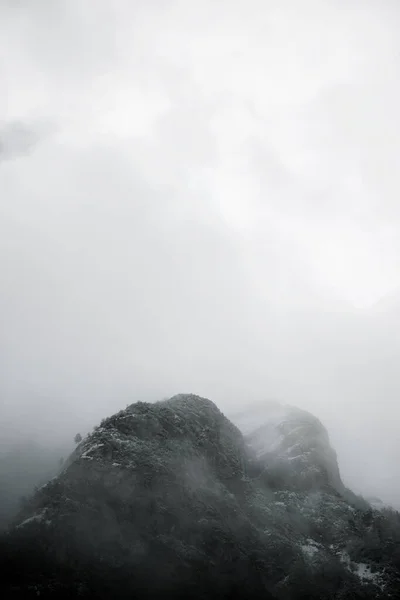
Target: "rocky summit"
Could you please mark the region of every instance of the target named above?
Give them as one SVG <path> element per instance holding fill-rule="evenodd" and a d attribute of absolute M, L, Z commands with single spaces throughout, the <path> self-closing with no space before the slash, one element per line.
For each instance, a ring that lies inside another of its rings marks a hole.
<path fill-rule="evenodd" d="M 328 433 L 322 423 L 314 416 L 306 411 L 292 406 L 270 401 L 258 404 L 245 412 L 233 416 L 232 420 L 239 428 L 245 437 L 245 440 L 254 451 L 260 464 L 271 480 L 274 476 L 281 480 L 281 485 L 288 489 L 310 488 L 329 489 L 343 493 L 344 486 L 341 480 L 336 453 L 330 444 Z"/>
<path fill-rule="evenodd" d="M 305 411 L 268 402 L 229 419 L 209 399 L 183 394 L 154 404 L 138 402 L 104 420 L 76 448 L 58 475 L 35 492 L 0 541 L 1 598 L 69 598 L 124 599 L 171 598 L 200 599 L 227 598 L 293 600 L 400 599 L 400 514 L 389 508 L 378 508 L 347 490 L 341 481 L 338 464 L 327 433 L 320 421 Z"/>

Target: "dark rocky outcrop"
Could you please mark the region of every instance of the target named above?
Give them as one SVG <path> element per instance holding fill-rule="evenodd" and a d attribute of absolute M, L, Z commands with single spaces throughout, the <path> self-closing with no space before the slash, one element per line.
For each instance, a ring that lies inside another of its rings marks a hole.
<path fill-rule="evenodd" d="M 245 435 L 209 400 L 192 395 L 180 395 L 156 404 L 137 403 L 105 420 L 81 442 L 65 464 L 62 472 L 35 493 L 1 541 L 1 582 L 3 598 L 176 598 L 311 599 L 395 598 L 400 585 L 400 521 L 397 512 L 386 510 L 378 511 L 346 490 L 341 482 L 335 455 L 320 421 L 303 411 L 292 410 L 281 420 L 257 417 L 257 428 L 247 427 L 244 417 L 234 419 Z"/>

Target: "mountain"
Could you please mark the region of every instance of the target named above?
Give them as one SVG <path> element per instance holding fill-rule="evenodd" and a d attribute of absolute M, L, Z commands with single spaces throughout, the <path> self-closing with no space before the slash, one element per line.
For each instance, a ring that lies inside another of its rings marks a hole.
<path fill-rule="evenodd" d="M 255 405 L 243 413 L 235 414 L 230 418 L 242 432 L 247 443 L 252 449 L 270 478 L 279 477 L 287 489 L 308 489 L 314 487 L 321 489 L 330 487 L 338 492 L 343 493 L 344 487 L 340 476 L 336 453 L 330 445 L 328 433 L 323 425 L 317 418 L 306 411 L 298 408 L 270 401 Z"/>
<path fill-rule="evenodd" d="M 210 400 L 183 393 L 168 400 L 152 404 L 138 402 L 103 421 L 71 454 L 61 473 L 34 493 L 0 542 L 1 593 L 3 598 L 180 598 L 262 598 L 266 600 L 377 599 L 400 598 L 400 514 L 388 509 L 378 510 L 342 486 L 336 458 L 323 425 L 310 414 L 291 407 L 265 405 L 229 420 Z"/>

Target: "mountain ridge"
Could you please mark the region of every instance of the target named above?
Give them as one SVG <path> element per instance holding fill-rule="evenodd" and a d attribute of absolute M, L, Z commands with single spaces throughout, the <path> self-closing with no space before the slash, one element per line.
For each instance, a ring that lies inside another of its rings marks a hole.
<path fill-rule="evenodd" d="M 1 584 L 6 598 L 46 597 L 123 598 L 160 598 L 166 596 L 200 598 L 256 598 L 286 600 L 333 598 L 393 599 L 400 583 L 400 516 L 394 511 L 377 511 L 320 469 L 319 453 L 329 441 L 319 420 L 304 411 L 285 408 L 286 420 L 276 422 L 281 438 L 275 449 L 257 456 L 257 444 L 262 438 L 259 427 L 246 435 L 210 401 L 192 394 L 181 394 L 153 404 L 138 402 L 103 420 L 73 451 L 60 474 L 36 491 L 1 541 Z M 287 471 L 296 443 L 303 443 L 305 438 L 303 466 Z M 267 439 L 274 431 L 264 418 L 264 433 Z M 335 469 L 331 454 L 328 463 L 321 463 Z"/>

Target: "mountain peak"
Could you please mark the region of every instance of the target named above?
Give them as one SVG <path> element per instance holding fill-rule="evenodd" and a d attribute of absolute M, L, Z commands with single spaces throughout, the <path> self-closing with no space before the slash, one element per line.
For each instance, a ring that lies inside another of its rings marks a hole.
<path fill-rule="evenodd" d="M 338 492 L 342 492 L 344 487 L 340 476 L 336 453 L 330 444 L 328 432 L 319 419 L 305 410 L 285 404 L 273 401 L 258 404 L 245 412 L 232 416 L 232 420 L 242 432 L 246 441 L 255 453 L 259 461 L 265 465 L 265 470 L 272 475 L 279 474 L 280 479 L 284 476 L 286 486 L 330 486 Z"/>

